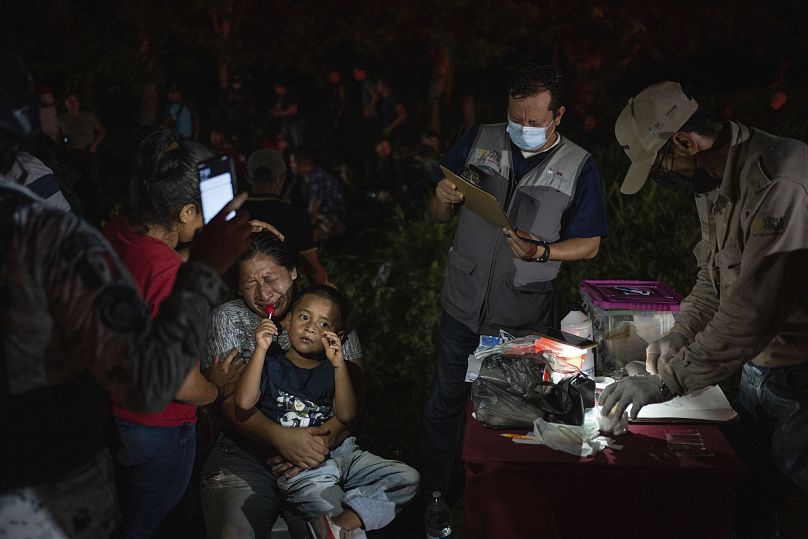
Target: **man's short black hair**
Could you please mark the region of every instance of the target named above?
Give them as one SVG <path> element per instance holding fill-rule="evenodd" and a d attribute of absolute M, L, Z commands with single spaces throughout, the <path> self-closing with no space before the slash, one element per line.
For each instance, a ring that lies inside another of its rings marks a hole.
<path fill-rule="evenodd" d="M 561 70 L 556 65 L 548 64 L 525 63 L 517 70 L 511 83 L 509 93 L 510 97 L 517 99 L 533 96 L 546 90 L 552 95 L 548 108 L 555 115 L 566 99 L 566 83 Z"/>
<path fill-rule="evenodd" d="M 713 139 L 717 137 L 721 130 L 723 125 L 721 121 L 704 109 L 699 107 L 678 131 L 699 134 Z"/>

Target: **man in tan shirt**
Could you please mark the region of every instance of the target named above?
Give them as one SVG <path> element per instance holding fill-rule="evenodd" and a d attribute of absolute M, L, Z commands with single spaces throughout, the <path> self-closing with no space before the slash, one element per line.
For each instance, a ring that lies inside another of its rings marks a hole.
<path fill-rule="evenodd" d="M 808 491 L 808 264 L 808 146 L 798 141 L 774 136 L 740 124 L 715 120 L 682 91 L 678 83 L 664 82 L 650 86 L 632 99 L 619 116 L 615 129 L 616 137 L 632 162 L 620 191 L 629 195 L 638 192 L 648 178 L 670 189 L 695 195 L 701 226 L 701 240 L 694 251 L 700 267 L 696 284 L 682 304 L 680 316 L 670 334 L 647 347 L 646 367 L 652 376 L 629 377 L 607 388 L 602 397 L 604 408 L 620 414 L 631 403 L 633 418 L 644 404 L 659 402 L 718 382 L 742 368 L 739 396 L 743 447 L 738 447 L 742 457 L 749 455 L 748 448 L 754 446 L 758 454 L 746 461 L 753 476 L 758 474 L 767 504 L 777 504 L 771 498 L 782 494 L 783 482 L 774 487 L 778 470 Z"/>

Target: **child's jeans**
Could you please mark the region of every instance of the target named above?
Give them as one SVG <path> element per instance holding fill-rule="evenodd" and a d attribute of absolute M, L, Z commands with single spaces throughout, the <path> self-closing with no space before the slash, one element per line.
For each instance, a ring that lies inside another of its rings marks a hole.
<path fill-rule="evenodd" d="M 317 468 L 306 470 L 289 479 L 279 477 L 277 484 L 284 495 L 288 509 L 309 521 L 325 513 L 336 515 L 342 512 L 344 506 L 349 507 L 363 520 L 365 530 L 381 529 L 391 522 L 395 516 L 417 493 L 419 482 L 419 475 L 413 468 L 401 462 L 388 460 L 362 450 L 356 445 L 354 437 L 350 437 L 330 453 L 330 458 Z"/>

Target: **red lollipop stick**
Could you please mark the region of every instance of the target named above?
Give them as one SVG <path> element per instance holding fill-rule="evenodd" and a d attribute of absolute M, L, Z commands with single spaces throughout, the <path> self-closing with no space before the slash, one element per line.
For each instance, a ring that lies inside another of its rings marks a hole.
<path fill-rule="evenodd" d="M 268 318 L 272 320 L 272 317 L 275 313 L 275 305 L 273 304 L 267 304 L 265 307 L 265 311 Z"/>

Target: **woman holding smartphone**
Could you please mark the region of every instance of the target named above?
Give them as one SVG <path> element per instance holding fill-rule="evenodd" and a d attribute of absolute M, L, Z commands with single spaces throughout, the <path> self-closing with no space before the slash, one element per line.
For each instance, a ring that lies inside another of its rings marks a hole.
<path fill-rule="evenodd" d="M 139 146 L 125 214 L 115 217 L 105 225 L 103 232 L 132 275 L 154 318 L 170 293 L 183 260 L 175 250 L 178 244 L 190 242 L 203 225 L 197 165 L 215 154 L 202 145 L 180 140 L 174 132 L 164 127 L 146 133 Z M 120 445 L 114 452 L 117 470 L 117 481 L 124 518 L 124 535 L 129 538 L 152 537 L 165 517 L 184 495 L 192 472 L 196 449 L 196 409 L 216 400 L 221 386 L 233 383 L 239 369 L 231 367 L 235 351 L 222 361 L 216 360 L 209 382 L 197 368 L 190 371 L 174 400 L 164 410 L 154 413 L 143 413 L 131 410 L 113 401 L 112 406 L 115 427 Z"/>

